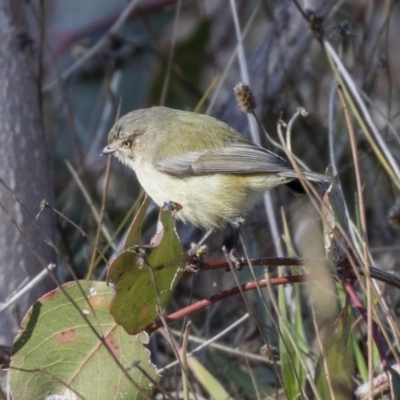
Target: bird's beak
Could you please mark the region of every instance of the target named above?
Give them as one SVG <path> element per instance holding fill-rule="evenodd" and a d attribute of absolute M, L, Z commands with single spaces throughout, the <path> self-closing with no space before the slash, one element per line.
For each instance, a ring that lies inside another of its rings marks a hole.
<path fill-rule="evenodd" d="M 108 155 L 113 154 L 116 150 L 113 146 L 109 145 L 107 146 L 102 150 L 101 155 Z"/>

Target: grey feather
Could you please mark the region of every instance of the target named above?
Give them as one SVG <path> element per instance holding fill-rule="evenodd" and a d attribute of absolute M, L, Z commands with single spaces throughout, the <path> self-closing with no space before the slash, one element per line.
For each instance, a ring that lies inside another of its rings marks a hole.
<path fill-rule="evenodd" d="M 158 160 L 156 164 L 159 170 L 174 176 L 181 177 L 197 175 L 203 175 L 215 173 L 236 174 L 271 173 L 277 173 L 293 171 L 290 165 L 284 159 L 269 151 L 245 141 L 235 141 L 229 142 L 224 148 L 218 148 L 203 152 L 191 152 Z"/>

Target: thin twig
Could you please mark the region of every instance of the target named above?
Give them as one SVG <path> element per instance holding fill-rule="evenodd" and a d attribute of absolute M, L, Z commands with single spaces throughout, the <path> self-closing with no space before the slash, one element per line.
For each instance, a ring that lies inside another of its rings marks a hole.
<path fill-rule="evenodd" d="M 103 220 L 105 209 L 106 200 L 108 189 L 110 173 L 111 157 L 108 157 L 106 168 L 105 177 L 105 182 L 102 197 L 101 206 L 99 214 L 99 219 L 95 238 L 88 270 L 86 275 L 86 279 L 90 279 L 92 275 L 95 265 L 96 254 L 98 250 L 99 246 L 100 235 L 102 230 Z"/>
<path fill-rule="evenodd" d="M 359 211 L 361 226 L 361 239 L 363 250 L 363 256 L 364 260 L 363 266 L 366 279 L 367 312 L 367 337 L 368 343 L 367 347 L 368 355 L 368 368 L 371 393 L 372 393 L 373 367 L 373 359 L 372 310 L 372 295 L 368 246 L 367 227 L 364 201 L 358 155 L 357 146 L 353 127 L 350 115 L 344 95 L 342 90 L 339 85 L 338 92 L 342 106 L 347 126 L 349 136 L 353 159 L 357 190 L 357 194 L 359 206 Z"/>
<path fill-rule="evenodd" d="M 203 340 L 199 339 L 201 344 L 190 352 L 186 354 L 186 357 L 189 357 L 203 349 L 210 346 L 215 345 L 214 341 L 218 340 L 241 324 L 249 318 L 249 313 L 247 313 L 241 317 L 233 323 L 213 337 L 207 340 Z M 157 374 L 162 374 L 167 370 L 179 364 L 179 360 L 175 360 L 157 371 Z M 189 335 L 189 340 L 196 342 L 197 340 L 196 338 Z M 265 360 L 265 358 L 258 356 L 257 360 L 260 361 Z M 178 331 L 170 330 L 177 335 L 181 335 L 181 332 L 176 332 Z M 237 353 L 242 354 L 240 351 Z M 229 350 L 233 350 L 230 347 Z"/>
<path fill-rule="evenodd" d="M 31 289 L 48 275 L 50 271 L 54 270 L 56 268 L 56 264 L 49 264 L 46 269 L 42 271 L 35 277 L 31 280 L 24 286 L 8 299 L 2 303 L 0 305 L 0 314 L 15 302 L 27 292 L 31 290 Z"/>

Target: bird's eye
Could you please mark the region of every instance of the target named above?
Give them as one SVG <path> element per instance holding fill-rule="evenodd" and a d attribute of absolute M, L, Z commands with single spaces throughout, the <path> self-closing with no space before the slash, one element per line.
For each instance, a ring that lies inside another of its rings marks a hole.
<path fill-rule="evenodd" d="M 126 140 L 122 142 L 122 146 L 125 148 L 130 148 L 132 145 L 132 141 L 130 140 Z"/>

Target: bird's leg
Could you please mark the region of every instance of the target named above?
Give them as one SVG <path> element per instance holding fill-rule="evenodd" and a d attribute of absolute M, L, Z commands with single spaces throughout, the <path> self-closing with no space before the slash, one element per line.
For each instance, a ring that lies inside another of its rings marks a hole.
<path fill-rule="evenodd" d="M 238 241 L 240 229 L 245 220 L 243 217 L 235 217 L 231 222 L 232 227 L 233 225 L 234 231 L 234 235 L 231 252 L 235 252 Z"/>
<path fill-rule="evenodd" d="M 240 232 L 240 228 L 242 224 L 243 224 L 245 220 L 242 216 L 234 218 L 231 222 L 231 223 L 234 229 L 234 234 L 232 246 L 228 254 L 228 257 L 235 267 L 236 270 L 241 270 L 243 266 L 243 262 L 236 257 L 236 247 L 237 245 Z"/>
<path fill-rule="evenodd" d="M 223 245 L 222 250 L 227 260 L 229 265 L 226 267 L 226 271 L 228 272 L 232 270 L 232 269 L 240 271 L 242 269 L 243 265 L 243 264 L 242 260 L 237 259 L 232 249 L 228 252 L 228 251 L 225 245 L 224 247 Z"/>

